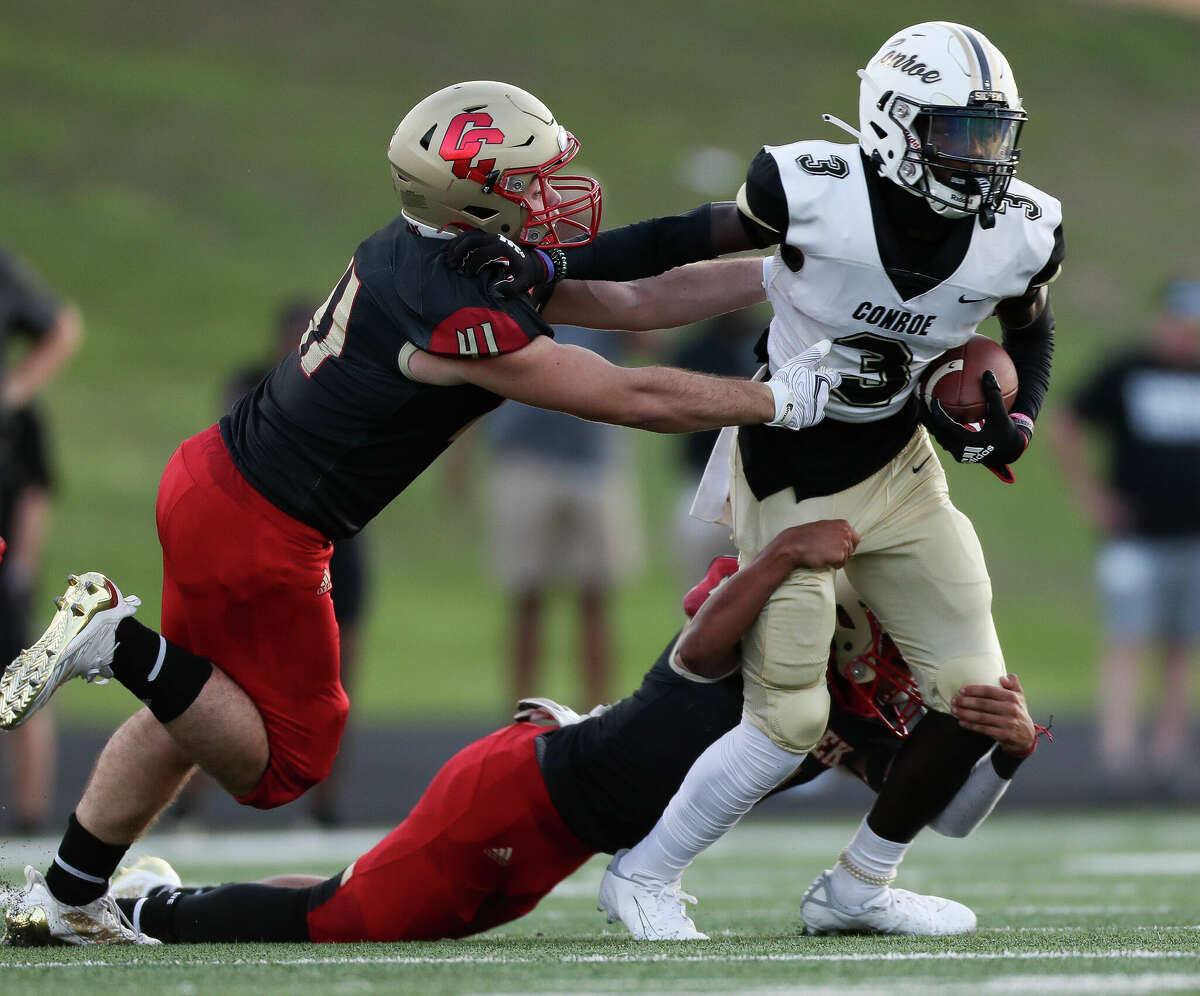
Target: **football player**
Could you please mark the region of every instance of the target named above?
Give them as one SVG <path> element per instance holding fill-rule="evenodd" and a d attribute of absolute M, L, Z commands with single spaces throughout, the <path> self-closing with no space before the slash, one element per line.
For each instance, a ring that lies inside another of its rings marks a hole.
<path fill-rule="evenodd" d="M 47 875 L 31 878 L 23 901 L 48 910 L 58 940 L 137 942 L 104 894 L 121 857 L 199 765 L 243 804 L 267 809 L 288 802 L 325 777 L 336 753 L 349 706 L 339 678 L 338 637 L 327 572 L 332 542 L 356 533 L 429 465 L 467 425 L 508 398 L 597 420 L 669 433 L 761 421 L 798 429 L 818 421 L 837 376 L 819 369 L 824 344 L 766 384 L 660 368 L 620 369 L 590 351 L 553 342 L 550 322 L 638 330 L 683 324 L 763 299 L 757 260 L 718 261 L 628 285 L 566 281 L 550 298 L 500 299 L 493 273 L 469 277 L 444 263 L 446 239 L 467 227 L 501 235 L 512 252 L 540 259 L 592 240 L 599 226 L 601 193 L 595 180 L 562 173 L 580 146 L 539 99 L 511 85 L 475 81 L 445 88 L 417 104 L 396 128 L 387 153 L 404 213 L 361 243 L 289 356 L 213 426 L 181 444 L 159 483 L 156 514 L 164 561 L 161 634 L 132 618 L 139 603 L 98 572 L 72 578 L 48 630 L 7 668 L 0 682 L 0 728 L 24 723 L 68 678 L 117 679 L 145 704 L 106 744 Z"/>
<path fill-rule="evenodd" d="M 822 522 L 786 529 L 739 573 L 735 558 L 719 558 L 683 602 L 693 621 L 669 642 L 635 694 L 583 717 L 544 698 L 521 703 L 520 721 L 467 747 L 442 767 L 408 818 L 373 849 L 331 878 L 289 875 L 259 883 L 186 890 L 162 859 L 145 858 L 114 878 L 113 891 L 134 928 L 167 942 L 272 941 L 394 941 L 466 936 L 530 912 L 549 890 L 596 852 L 612 852 L 637 840 L 650 828 L 700 751 L 737 722 L 742 707 L 739 640 L 775 587 L 797 565 L 842 563 L 857 539 L 846 522 Z M 828 671 L 836 702 L 825 736 L 786 786 L 808 782 L 836 766 L 853 773 L 877 790 L 921 703 L 910 675 L 894 647 L 852 590 L 839 586 L 839 625 Z M 1001 796 L 1035 735 L 1018 688 L 1003 705 L 1009 727 L 998 755 L 1009 774 L 997 777 L 990 760 L 979 766 L 938 820 L 938 828 L 957 837 L 970 832 Z M 973 924 L 969 909 L 940 899 L 955 908 Z"/>
<path fill-rule="evenodd" d="M 962 685 L 998 685 L 1006 669 L 991 617 L 991 583 L 972 524 L 952 504 L 929 434 L 958 462 L 980 463 L 1011 484 L 1011 466 L 1029 445 L 1050 378 L 1054 323 L 1047 290 L 1065 256 L 1060 202 L 1015 176 L 1026 114 L 1007 58 L 979 31 L 951 22 L 927 22 L 894 33 L 860 71 L 859 127 L 824 117 L 856 138 L 855 145 L 810 140 L 760 150 L 735 201 L 617 230 L 566 256 L 570 276 L 621 279 L 711 254 L 774 244 L 779 248 L 764 266 L 764 280 L 774 313 L 763 349 L 771 373 L 817 341 L 833 341 L 827 363 L 841 375 L 821 424 L 792 435 L 745 427 L 726 435 L 731 461 L 714 460 L 709 491 L 730 498 L 734 538 L 743 557 L 753 557 L 782 527 L 819 518 L 845 517 L 863 538 L 845 572 L 876 613 L 914 671 L 929 713 L 899 754 L 889 782 L 828 881 L 828 902 L 864 928 L 893 915 L 890 882 L 911 839 L 944 805 L 991 740 L 955 722 L 953 698 Z M 701 758 L 649 838 L 613 863 L 602 893 L 611 912 L 673 885 L 691 861 L 796 767 L 822 736 L 829 702 L 822 675 L 835 606 L 833 571 L 796 570 L 769 603 L 744 642 L 746 711 L 743 722 Z M 982 376 L 990 410 L 978 433 L 957 424 L 939 406 L 923 413 L 913 390 L 925 367 L 943 351 L 961 344 L 994 313 L 1021 382 L 1009 413 L 990 371 Z M 469 269 L 510 258 L 483 236 L 464 236 L 454 254 Z M 688 935 L 681 905 L 674 924 L 660 923 L 657 934 Z M 524 267 L 514 286 L 545 278 L 535 267 Z"/>

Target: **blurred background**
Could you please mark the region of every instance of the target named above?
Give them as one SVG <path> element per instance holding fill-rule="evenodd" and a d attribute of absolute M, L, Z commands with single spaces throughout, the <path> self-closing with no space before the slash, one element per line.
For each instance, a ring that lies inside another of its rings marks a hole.
<path fill-rule="evenodd" d="M 397 214 L 384 148 L 407 108 L 433 90 L 462 79 L 507 79 L 541 96 L 584 145 L 576 166 L 604 181 L 604 228 L 732 196 L 758 147 L 806 138 L 842 139 L 819 113 L 857 120 L 858 69 L 895 28 L 945 16 L 978 27 L 1009 56 L 1029 112 L 1020 177 L 1063 199 L 1068 263 L 1053 292 L 1059 334 L 1053 386 L 1039 425 L 1051 423 L 1078 384 L 1110 353 L 1147 337 L 1168 278 L 1200 275 L 1196 178 L 1200 173 L 1200 3 L 961 1 L 951 10 L 924 2 L 829 4 L 744 0 L 736 3 L 542 3 L 537 5 L 277 2 L 151 4 L 136 0 L 37 5 L 0 3 L 0 244 L 22 256 L 60 296 L 77 304 L 88 329 L 81 351 L 43 396 L 58 471 L 53 514 L 33 604 L 36 633 L 68 571 L 102 570 L 142 597 L 145 622 L 157 623 L 161 572 L 153 514 L 157 478 L 175 446 L 220 415 L 231 375 L 268 357 L 280 303 L 298 296 L 324 300 L 360 240 Z M 418 769 L 509 715 L 509 597 L 488 563 L 485 444 L 429 471 L 366 532 L 370 570 L 348 758 L 396 730 L 408 738 L 391 755 Z M 949 466 L 953 497 L 980 532 L 994 582 L 996 621 L 1011 669 L 1021 675 L 1035 718 L 1090 731 L 1103 641 L 1092 575 L 1097 536 L 1077 506 L 1043 432 L 1006 488 L 979 468 Z M 613 591 L 611 697 L 631 691 L 680 621 L 679 491 L 687 473 L 680 439 L 629 433 L 642 561 Z M 586 709 L 573 596 L 550 587 L 538 692 Z M 57 700 L 70 757 L 104 734 L 136 705 L 124 690 L 73 684 Z M 665 332 L 627 358 L 633 363 L 675 357 L 699 332 Z M 79 773 L 60 782 L 53 820 L 69 811 Z M 1087 764 L 1092 743 L 1080 733 L 1078 763 Z"/>

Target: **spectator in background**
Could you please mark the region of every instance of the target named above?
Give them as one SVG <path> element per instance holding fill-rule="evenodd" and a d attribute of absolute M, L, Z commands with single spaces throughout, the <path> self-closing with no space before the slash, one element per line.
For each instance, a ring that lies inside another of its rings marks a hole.
<path fill-rule="evenodd" d="M 1165 781 L 1178 776 L 1187 757 L 1190 662 L 1200 636 L 1200 280 L 1177 280 L 1168 285 L 1154 332 L 1147 344 L 1114 357 L 1086 382 L 1055 427 L 1055 443 L 1061 463 L 1080 507 L 1107 541 L 1097 563 L 1097 579 L 1104 609 L 1108 643 L 1101 668 L 1100 746 L 1102 760 L 1111 773 L 1132 775 L 1137 768 L 1138 665 L 1143 653 L 1156 643 L 1162 650 L 1162 684 L 1154 734 L 1150 742 L 1150 764 Z M 1109 452 L 1107 472 L 1100 474 L 1086 455 L 1085 427 L 1104 436 Z"/>
<path fill-rule="evenodd" d="M 7 664 L 26 644 L 29 606 L 48 520 L 52 477 L 42 422 L 31 402 L 78 348 L 84 329 L 76 308 L 60 301 L 15 257 L 0 249 L 0 333 L 4 338 L 4 374 L 0 389 L 0 533 L 9 543 L 0 570 L 0 662 Z M 55 721 L 52 710 L 45 710 L 7 738 L 11 788 L 9 822 L 19 834 L 32 834 L 44 826 L 52 808 L 57 765 Z M 9 342 L 15 335 L 29 340 L 29 348 L 18 362 L 8 365 Z"/>
<path fill-rule="evenodd" d="M 611 593 L 615 584 L 641 569 L 642 534 L 627 442 L 620 428 L 510 402 L 489 415 L 485 425 L 491 456 L 488 505 L 493 567 L 510 600 L 510 700 L 533 694 L 537 686 L 547 591 L 560 584 L 570 585 L 577 600 L 584 700 L 590 704 L 607 703 L 612 685 Z M 557 326 L 554 335 L 559 343 L 583 346 L 617 363 L 624 351 L 624 335 Z"/>
<path fill-rule="evenodd" d="M 681 474 L 676 514 L 676 564 L 679 583 L 685 587 L 703 575 L 715 556 L 736 555 L 730 536 L 730 528 L 693 517 L 690 510 L 696 490 L 718 435 L 717 429 L 681 436 Z M 704 324 L 697 334 L 685 340 L 667 363 L 681 368 L 722 376 L 750 377 L 758 366 L 754 354 L 754 344 L 765 328 L 764 317 L 752 311 L 738 311 L 717 317 Z"/>

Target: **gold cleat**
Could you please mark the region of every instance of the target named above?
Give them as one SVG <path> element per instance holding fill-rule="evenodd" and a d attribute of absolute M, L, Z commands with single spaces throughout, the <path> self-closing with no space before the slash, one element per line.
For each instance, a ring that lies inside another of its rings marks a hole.
<path fill-rule="evenodd" d="M 12 908 L 5 913 L 6 934 L 3 942 L 8 946 L 21 947 L 41 947 L 63 944 L 52 936 L 47 915 L 41 906 L 29 908 Z"/>
<path fill-rule="evenodd" d="M 123 597 L 115 585 L 102 573 L 88 572 L 81 575 L 69 575 L 67 590 L 55 602 L 57 610 L 45 632 L 30 648 L 22 651 L 8 666 L 0 677 L 0 729 L 12 729 L 20 725 L 45 704 L 61 684 L 75 677 L 83 677 L 88 681 L 105 681 L 112 676 L 111 666 L 117 623 L 135 612 L 141 601 L 135 596 Z"/>
<path fill-rule="evenodd" d="M 7 930 L 5 942 L 9 946 L 38 947 L 57 945 L 159 945 L 159 941 L 136 930 L 122 912 L 113 896 L 107 894 L 83 906 L 70 906 L 59 902 L 46 885 L 44 877 L 31 866 L 25 868 L 25 887 L 16 901 L 6 912 L 4 917 Z"/>

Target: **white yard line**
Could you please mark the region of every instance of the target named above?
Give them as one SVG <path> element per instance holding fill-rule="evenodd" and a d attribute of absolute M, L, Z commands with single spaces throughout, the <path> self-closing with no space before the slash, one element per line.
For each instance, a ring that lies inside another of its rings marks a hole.
<path fill-rule="evenodd" d="M 275 966 L 288 967 L 331 965 L 420 965 L 563 964 L 748 963 L 801 962 L 805 963 L 940 962 L 1123 960 L 1200 960 L 1200 952 L 1193 950 L 1167 950 L 1128 949 L 1096 952 L 1069 951 L 933 952 L 895 952 L 835 954 L 825 955 L 791 953 L 676 955 L 670 953 L 565 955 L 551 961 L 532 957 L 491 955 L 415 956 L 382 955 L 377 957 L 310 957 L 286 959 L 158 960 L 109 962 L 98 960 L 27 962 L 0 962 L 4 969 L 65 969 L 104 966 L 155 968 L 159 966 L 192 968 L 201 967 Z"/>

